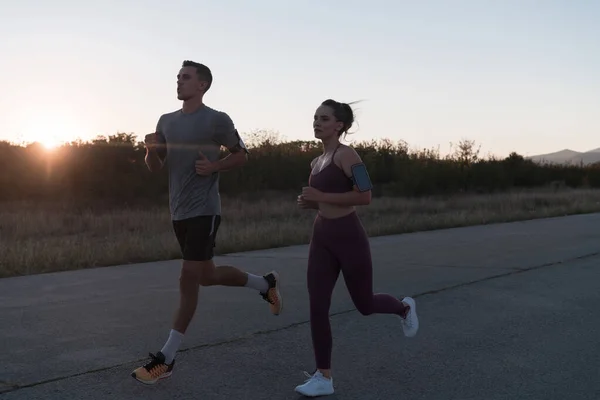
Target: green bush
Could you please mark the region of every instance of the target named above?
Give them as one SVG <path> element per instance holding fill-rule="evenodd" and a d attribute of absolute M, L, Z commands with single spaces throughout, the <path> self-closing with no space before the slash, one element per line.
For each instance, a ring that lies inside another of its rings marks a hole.
<path fill-rule="evenodd" d="M 20 146 L 0 141 L 0 201 L 13 200 L 56 200 L 76 202 L 81 205 L 90 202 L 108 205 L 128 203 L 166 204 L 168 192 L 166 169 L 156 174 L 148 172 L 144 162 L 145 149 L 132 134 L 119 134 L 108 137 L 99 137 L 90 142 L 76 142 L 65 145 L 51 152 L 47 152 L 37 144 Z M 481 158 L 474 142 L 466 140 L 459 142 L 450 155 L 442 157 L 434 150 L 410 151 L 405 142 L 394 143 L 386 139 L 355 144 L 354 147 L 366 164 L 375 187 L 374 196 L 412 196 L 447 195 L 459 193 L 493 193 L 518 188 L 531 188 L 547 186 L 586 187 L 600 187 L 600 168 L 596 165 L 584 166 L 537 164 L 515 153 L 504 159 Z M 251 193 L 280 191 L 297 192 L 308 183 L 310 161 L 321 153 L 321 144 L 316 141 L 282 141 L 273 136 L 258 132 L 249 145 L 250 152 L 249 163 L 243 168 L 221 174 L 221 190 L 223 194 L 244 195 Z"/>

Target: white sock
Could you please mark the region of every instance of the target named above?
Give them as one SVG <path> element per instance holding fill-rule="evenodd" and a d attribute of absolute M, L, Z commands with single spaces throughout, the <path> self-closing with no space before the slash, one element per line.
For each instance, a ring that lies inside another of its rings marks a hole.
<path fill-rule="evenodd" d="M 170 333 L 167 341 L 161 350 L 161 351 L 165 356 L 165 360 L 166 364 L 170 364 L 173 360 L 177 351 L 180 346 L 184 336 L 183 334 L 179 332 L 172 329 Z"/>
<path fill-rule="evenodd" d="M 248 273 L 247 272 L 248 278 L 248 280 L 245 286 L 251 288 L 255 289 L 261 292 L 262 293 L 266 293 L 269 288 L 269 286 L 267 281 L 264 277 L 255 275 Z"/>

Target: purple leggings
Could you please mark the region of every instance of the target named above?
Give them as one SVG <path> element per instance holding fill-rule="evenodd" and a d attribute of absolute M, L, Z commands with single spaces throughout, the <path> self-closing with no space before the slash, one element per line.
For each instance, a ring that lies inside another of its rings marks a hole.
<path fill-rule="evenodd" d="M 393 314 L 402 315 L 405 307 L 400 300 L 387 294 L 374 294 L 372 287 L 372 267 L 370 246 L 366 232 L 357 214 L 354 212 L 346 216 L 334 219 L 328 219 L 318 215 L 314 222 L 312 239 L 310 243 L 307 274 L 307 281 L 310 304 L 310 318 L 312 338 L 317 369 L 331 369 L 332 338 L 329 315 L 332 293 L 341 270 L 351 298 L 358 311 L 363 315 L 380 314 Z"/>

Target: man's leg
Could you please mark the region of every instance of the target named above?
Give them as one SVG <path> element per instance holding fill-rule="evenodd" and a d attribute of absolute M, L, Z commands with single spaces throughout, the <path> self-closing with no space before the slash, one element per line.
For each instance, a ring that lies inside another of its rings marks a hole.
<path fill-rule="evenodd" d="M 247 287 L 255 289 L 265 297 L 273 299 L 273 303 L 280 306 L 281 302 L 278 292 L 277 272 L 272 272 L 264 276 L 258 276 L 244 272 L 234 266 L 216 266 L 213 261 L 217 235 L 220 224 L 220 216 L 202 216 L 189 219 L 186 225 L 185 237 L 182 241 L 183 245 L 183 256 L 184 260 L 180 277 L 180 305 L 176 315 L 173 330 L 183 335 L 191 321 L 196 310 L 200 286 L 217 286 Z M 165 353 L 168 363 L 175 355 L 170 353 Z M 279 310 L 273 313 L 278 314 Z"/>
<path fill-rule="evenodd" d="M 270 295 L 273 300 L 272 309 L 277 305 L 276 316 L 279 312 L 281 307 L 281 298 L 278 293 L 278 275 L 274 271 L 264 276 L 258 276 L 244 272 L 237 268 L 232 266 L 215 266 L 213 259 L 202 261 L 194 261 L 184 260 L 180 278 L 180 305 L 177 311 L 173 329 L 178 332 L 185 334 L 196 310 L 200 286 L 215 286 L 248 287 L 258 290 L 264 296 Z"/>
<path fill-rule="evenodd" d="M 216 267 L 213 261 L 216 235 L 220 224 L 220 216 L 203 216 L 174 222 L 174 228 L 184 259 L 180 275 L 180 304 L 176 312 L 174 323 L 167 340 L 160 352 L 155 355 L 150 354 L 150 362 L 134 371 L 131 375 L 142 383 L 153 384 L 162 378 L 170 376 L 175 360 L 175 355 L 181 344 L 188 327 L 196 311 L 199 291 L 199 286 L 211 286 L 216 285 L 240 287 L 244 286 L 256 289 L 269 304 L 272 312 L 277 315 L 281 310 L 281 299 L 278 282 L 278 275 L 274 270 L 262 277 L 244 272 L 232 266 L 222 266 Z"/>
<path fill-rule="evenodd" d="M 200 269 L 199 282 L 200 286 L 215 286 L 246 287 L 257 290 L 264 300 L 269 303 L 271 312 L 275 315 L 279 315 L 282 309 L 282 299 L 279 288 L 279 275 L 275 270 L 261 276 L 245 272 L 233 266 L 227 265 L 216 266 L 213 261 L 216 238 L 221 220 L 220 215 L 198 217 L 193 219 L 196 223 L 192 224 L 195 228 L 189 237 L 187 246 L 189 255 L 187 259 L 200 261 L 199 265 Z M 195 243 L 203 243 L 203 246 L 196 246 Z"/>
<path fill-rule="evenodd" d="M 261 294 L 270 304 L 272 312 L 277 315 L 281 308 L 281 297 L 279 293 L 277 273 L 273 271 L 263 277 L 244 272 L 233 266 L 216 266 L 213 260 L 217 234 L 220 223 L 220 216 L 203 216 L 191 219 L 184 243 L 184 259 L 180 279 L 180 305 L 177 311 L 173 327 L 168 339 L 161 351 L 165 356 L 167 364 L 173 360 L 185 333 L 196 311 L 200 286 L 215 286 L 248 287 L 258 290 Z"/>

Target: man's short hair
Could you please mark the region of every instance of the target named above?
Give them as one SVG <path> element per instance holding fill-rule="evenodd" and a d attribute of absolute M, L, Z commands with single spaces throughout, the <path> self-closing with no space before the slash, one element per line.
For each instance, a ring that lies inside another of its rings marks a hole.
<path fill-rule="evenodd" d="M 210 69 L 206 65 L 189 60 L 184 60 L 181 67 L 195 67 L 197 75 L 199 80 L 208 82 L 205 92 L 208 91 L 212 84 L 213 77 Z"/>

